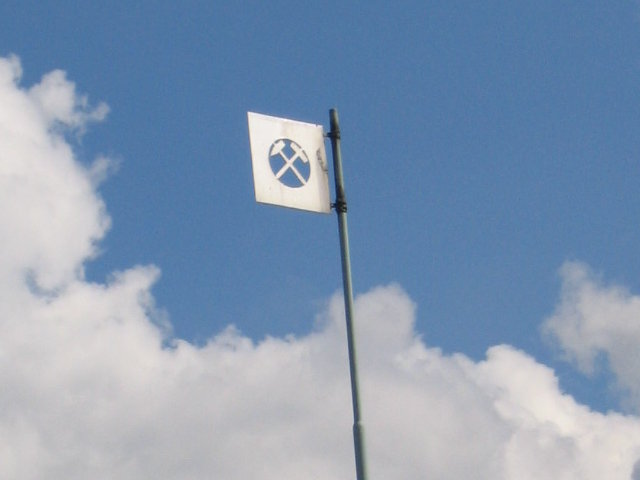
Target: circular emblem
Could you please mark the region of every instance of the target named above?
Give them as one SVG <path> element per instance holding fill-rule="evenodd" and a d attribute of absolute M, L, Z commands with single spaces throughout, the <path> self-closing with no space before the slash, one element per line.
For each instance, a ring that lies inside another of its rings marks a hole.
<path fill-rule="evenodd" d="M 269 150 L 269 160 L 271 168 L 275 176 L 280 182 L 289 187 L 298 188 L 306 185 L 310 176 L 310 163 L 307 155 L 300 145 L 290 139 L 282 138 L 274 141 Z"/>

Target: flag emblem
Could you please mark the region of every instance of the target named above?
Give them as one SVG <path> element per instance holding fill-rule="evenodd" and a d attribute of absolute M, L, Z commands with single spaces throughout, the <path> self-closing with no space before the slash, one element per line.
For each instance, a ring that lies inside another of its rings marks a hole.
<path fill-rule="evenodd" d="M 287 186 L 294 188 L 302 187 L 307 184 L 310 174 L 309 160 L 305 151 L 295 141 L 288 139 L 279 139 L 270 147 L 270 155 L 269 159 L 272 170 L 278 180 Z"/>
<path fill-rule="evenodd" d="M 248 119 L 255 193 L 258 202 L 317 212 L 330 213 L 330 208 L 328 175 L 323 131 L 322 126 L 249 112 Z"/>

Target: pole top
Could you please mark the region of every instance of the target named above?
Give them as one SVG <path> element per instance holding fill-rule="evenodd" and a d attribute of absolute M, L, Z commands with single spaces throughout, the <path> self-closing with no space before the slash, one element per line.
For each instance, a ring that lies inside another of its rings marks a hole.
<path fill-rule="evenodd" d="M 338 112 L 336 108 L 330 108 L 330 132 L 328 133 L 328 137 L 334 139 L 340 139 L 340 130 L 338 116 Z"/>

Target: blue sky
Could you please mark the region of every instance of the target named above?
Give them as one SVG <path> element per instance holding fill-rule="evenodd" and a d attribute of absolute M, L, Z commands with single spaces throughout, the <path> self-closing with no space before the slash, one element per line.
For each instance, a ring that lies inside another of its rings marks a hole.
<path fill-rule="evenodd" d="M 340 288 L 336 219 L 254 205 L 245 114 L 250 110 L 328 125 L 328 108 L 337 106 L 341 117 L 355 288 L 357 292 L 394 281 L 403 286 L 419 306 L 418 325 L 429 344 L 479 357 L 493 344 L 510 343 L 547 359 L 551 354 L 538 334 L 538 324 L 551 313 L 558 297 L 558 270 L 565 260 L 583 260 L 601 274 L 638 290 L 638 179 L 638 67 L 640 30 L 637 7 L 631 2 L 524 3 L 428 2 L 306 5 L 292 2 L 214 5 L 197 2 L 128 4 L 123 2 L 78 9 L 74 2 L 7 4 L 4 17 L 12 20 L 0 37 L 5 54 L 14 53 L 22 58 L 26 84 L 53 68 L 62 68 L 93 101 L 104 100 L 111 108 L 108 121 L 90 131 L 78 148 L 86 158 L 102 152 L 121 159 L 119 172 L 100 189 L 114 223 L 98 260 L 88 265 L 90 278 L 103 279 L 110 271 L 141 263 L 158 265 L 164 273 L 154 290 L 159 305 L 168 310 L 177 336 L 202 340 L 232 322 L 251 337 L 307 331 L 318 303 Z"/>
<path fill-rule="evenodd" d="M 601 282 L 640 292 L 639 222 L 640 10 L 635 1 L 542 2 L 530 2 L 264 2 L 118 2 L 82 4 L 75 2 L 3 2 L 0 12 L 6 20 L 0 32 L 0 56 L 18 55 L 24 72 L 20 83 L 29 87 L 51 70 L 62 69 L 94 106 L 103 100 L 110 108 L 107 119 L 72 141 L 77 159 L 88 166 L 98 154 L 117 160 L 119 168 L 99 189 L 113 224 L 99 246 L 101 255 L 85 264 L 88 280 L 100 283 L 135 265 L 156 265 L 163 273 L 152 289 L 156 305 L 167 312 L 175 335 L 199 346 L 232 324 L 253 341 L 290 334 L 304 336 L 314 329 L 314 319 L 341 285 L 336 215 L 322 216 L 254 203 L 246 112 L 254 111 L 328 126 L 328 109 L 335 106 L 340 114 L 355 293 L 361 294 L 381 285 L 397 284 L 417 306 L 415 329 L 427 345 L 481 361 L 491 346 L 508 343 L 554 369 L 564 391 L 595 410 L 624 409 L 612 383 L 614 375 L 604 367 L 589 378 L 563 359 L 566 353 L 539 330 L 560 303 L 562 281 L 559 271 L 566 262 L 583 262 Z"/>

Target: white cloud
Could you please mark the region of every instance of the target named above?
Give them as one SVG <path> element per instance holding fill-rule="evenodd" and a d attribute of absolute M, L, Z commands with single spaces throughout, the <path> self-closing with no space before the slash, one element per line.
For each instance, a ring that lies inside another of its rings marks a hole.
<path fill-rule="evenodd" d="M 621 286 L 606 286 L 583 263 L 571 262 L 564 265 L 561 271 L 563 283 L 560 303 L 553 315 L 546 321 L 543 328 L 546 333 L 556 338 L 569 359 L 575 363 L 582 372 L 592 375 L 602 363 L 603 358 L 616 377 L 619 388 L 628 393 L 629 407 L 636 411 L 640 410 L 640 353 L 638 347 L 640 343 L 640 298 Z"/>
<path fill-rule="evenodd" d="M 84 100 L 77 99 L 73 84 L 67 82 L 61 72 L 46 75 L 41 82 L 28 91 L 19 87 L 21 68 L 17 58 L 0 59 L 0 178 L 0 235 L 4 245 L 0 252 L 0 264 L 3 268 L 1 275 L 12 278 L 30 275 L 38 287 L 48 289 L 58 288 L 81 272 L 83 262 L 94 253 L 95 242 L 103 236 L 110 223 L 102 202 L 95 193 L 86 169 L 75 161 L 72 149 L 64 137 L 64 126 L 70 129 L 83 129 L 87 121 L 102 116 L 106 106 L 91 111 Z"/>
<path fill-rule="evenodd" d="M 58 123 L 67 128 L 78 129 L 83 131 L 87 123 L 91 121 L 100 121 L 105 118 L 109 110 L 107 104 L 101 103 L 93 110 L 88 109 L 88 97 L 76 94 L 75 85 L 66 79 L 66 72 L 59 70 L 55 70 L 43 76 L 42 80 L 31 88 L 28 93 L 35 105 L 51 128 Z"/>
<path fill-rule="evenodd" d="M 103 114 L 91 112 L 59 71 L 28 90 L 19 86 L 20 64 L 14 57 L 0 63 L 0 133 L 0 202 L 22 208 L 0 210 L 0 236 L 5 242 L 0 263 L 0 479 L 188 479 L 307 478 L 340 479 L 353 477 L 350 399 L 342 303 L 338 294 L 328 301 L 311 333 L 300 337 L 268 338 L 256 343 L 230 327 L 200 347 L 167 336 L 149 290 L 159 274 L 155 267 L 137 267 L 115 274 L 107 284 L 88 283 L 82 276 L 82 265 L 90 258 L 109 225 L 104 206 L 95 191 L 95 171 L 77 163 L 60 125 L 76 130 Z M 370 478 L 422 479 L 627 479 L 639 477 L 636 463 L 640 456 L 640 420 L 637 416 L 594 412 L 561 392 L 553 371 L 515 348 L 504 345 L 491 348 L 481 363 L 427 346 L 414 329 L 415 305 L 398 285 L 374 289 L 356 299 L 364 420 Z M 570 306 L 566 298 L 558 311 Z"/>

